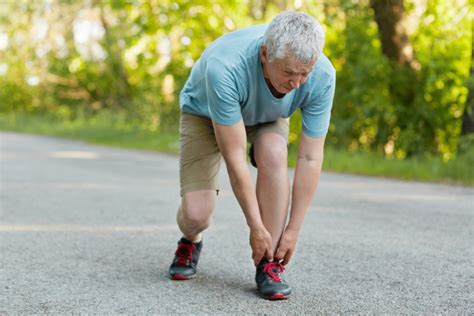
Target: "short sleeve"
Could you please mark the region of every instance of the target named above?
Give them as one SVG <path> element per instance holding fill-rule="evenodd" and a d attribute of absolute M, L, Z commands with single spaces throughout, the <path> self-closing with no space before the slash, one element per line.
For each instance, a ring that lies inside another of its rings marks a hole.
<path fill-rule="evenodd" d="M 241 112 L 239 100 L 239 96 L 236 83 L 233 76 L 232 71 L 216 59 L 209 59 L 207 65 L 205 73 L 206 89 L 209 112 L 212 120 L 223 125 L 232 125 L 238 122 L 241 118 Z"/>
<path fill-rule="evenodd" d="M 303 131 L 305 135 L 316 138 L 317 137 L 322 137 L 326 135 L 329 127 L 329 125 L 336 84 L 335 79 L 335 75 L 330 76 L 323 89 L 313 97 L 307 105 L 301 107 Z"/>

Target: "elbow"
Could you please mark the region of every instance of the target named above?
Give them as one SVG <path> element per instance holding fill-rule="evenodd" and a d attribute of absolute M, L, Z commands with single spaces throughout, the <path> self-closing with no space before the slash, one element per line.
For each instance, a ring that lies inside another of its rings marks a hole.
<path fill-rule="evenodd" d="M 238 165 L 242 163 L 246 163 L 246 157 L 245 152 L 235 151 L 221 151 L 221 153 L 226 164 L 226 165 L 231 166 Z"/>
<path fill-rule="evenodd" d="M 308 173 L 317 173 L 321 172 L 322 167 L 323 163 L 323 156 L 322 154 L 320 155 L 302 155 L 298 157 L 297 165 L 301 167 L 306 169 Z"/>
<path fill-rule="evenodd" d="M 314 154 L 304 154 L 299 156 L 298 159 L 299 160 L 306 163 L 312 164 L 321 163 L 323 162 L 324 155 L 325 154 L 321 153 L 316 155 Z"/>

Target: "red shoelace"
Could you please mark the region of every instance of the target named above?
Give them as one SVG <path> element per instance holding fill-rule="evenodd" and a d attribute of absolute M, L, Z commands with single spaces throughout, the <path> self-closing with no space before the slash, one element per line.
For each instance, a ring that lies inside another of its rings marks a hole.
<path fill-rule="evenodd" d="M 192 260 L 192 254 L 195 249 L 196 249 L 195 245 L 192 244 L 180 243 L 177 250 L 176 251 L 175 255 L 177 256 L 176 261 L 177 264 L 182 265 L 189 265 L 189 264 Z"/>
<path fill-rule="evenodd" d="M 280 273 L 284 272 L 284 266 L 279 262 L 270 262 L 265 265 L 263 272 L 268 274 L 272 281 L 277 282 L 281 282 L 282 280 Z"/>

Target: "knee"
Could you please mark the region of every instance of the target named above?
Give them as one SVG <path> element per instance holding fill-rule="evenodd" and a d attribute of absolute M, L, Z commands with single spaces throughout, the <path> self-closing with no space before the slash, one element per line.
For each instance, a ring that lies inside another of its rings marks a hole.
<path fill-rule="evenodd" d="M 196 229 L 203 230 L 209 227 L 211 219 L 210 213 L 212 213 L 212 209 L 205 205 L 183 203 L 181 207 L 181 218 L 186 226 L 191 228 L 191 227 Z"/>
<path fill-rule="evenodd" d="M 287 166 L 287 148 L 286 143 L 282 143 L 274 144 L 271 143 L 267 144 L 262 144 L 259 149 L 255 157 L 259 171 L 265 171 L 274 172 L 278 170 L 286 170 Z"/>

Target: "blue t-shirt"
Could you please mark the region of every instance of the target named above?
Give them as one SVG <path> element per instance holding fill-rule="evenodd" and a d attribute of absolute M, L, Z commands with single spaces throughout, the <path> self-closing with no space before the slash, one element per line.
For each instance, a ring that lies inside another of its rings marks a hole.
<path fill-rule="evenodd" d="M 191 73 L 180 94 L 180 106 L 182 111 L 196 115 L 208 117 L 221 125 L 232 125 L 236 123 L 242 118 L 245 125 L 250 126 L 260 123 L 273 121 L 279 118 L 287 118 L 300 107 L 302 115 L 303 131 L 306 135 L 313 137 L 325 136 L 328 129 L 335 88 L 335 70 L 331 63 L 325 55 L 321 54 L 304 84 L 279 98 L 273 96 L 264 78 L 259 51 L 263 41 L 263 35 L 268 25 L 258 25 L 241 29 L 227 34 L 214 41 L 203 53 L 193 66 Z"/>

